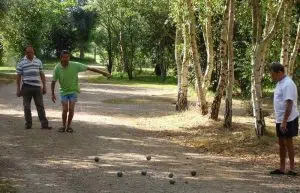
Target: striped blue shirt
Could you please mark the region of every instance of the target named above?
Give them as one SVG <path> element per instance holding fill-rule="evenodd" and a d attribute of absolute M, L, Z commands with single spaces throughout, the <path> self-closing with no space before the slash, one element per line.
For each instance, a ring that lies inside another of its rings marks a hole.
<path fill-rule="evenodd" d="M 41 83 L 40 74 L 42 71 L 42 63 L 39 59 L 34 56 L 33 60 L 32 61 L 30 60 L 25 56 L 18 64 L 16 68 L 16 70 L 17 74 L 21 75 L 23 84 L 25 84 L 35 86 L 41 86 Z"/>

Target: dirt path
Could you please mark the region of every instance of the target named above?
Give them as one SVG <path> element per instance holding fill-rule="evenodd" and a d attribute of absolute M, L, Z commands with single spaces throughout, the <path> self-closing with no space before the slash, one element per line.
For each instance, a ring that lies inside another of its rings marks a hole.
<path fill-rule="evenodd" d="M 174 91 L 169 89 L 139 88 L 111 85 L 101 85 L 81 83 L 82 90 L 77 107 L 73 127 L 77 131 L 73 134 L 59 134 L 56 129 L 49 131 L 41 130 L 36 116 L 35 107 L 33 107 L 34 125 L 33 130 L 24 130 L 24 124 L 21 98 L 15 98 L 15 84 L 0 85 L 0 176 L 11 179 L 16 185 L 19 193 L 94 193 L 98 192 L 127 193 L 185 192 L 189 193 L 210 192 L 214 193 L 223 192 L 273 192 L 300 192 L 300 178 L 280 177 L 272 177 L 268 175 L 269 168 L 257 165 L 250 165 L 236 159 L 197 153 L 194 149 L 182 147 L 171 143 L 166 138 L 158 137 L 157 131 L 144 130 L 143 125 L 134 123 L 135 119 L 142 117 L 159 117 L 173 114 L 174 106 L 169 102 L 158 102 L 154 100 L 148 103 L 134 104 L 107 104 L 102 101 L 109 99 L 115 99 L 128 97 L 151 98 L 175 95 Z M 51 103 L 49 94 L 44 97 L 48 119 L 55 128 L 60 127 L 60 105 Z M 175 185 L 169 185 L 168 172 L 174 173 Z M 119 179 L 115 173 L 121 169 L 125 175 Z M 193 169 L 197 171 L 197 177 L 191 177 L 189 172 Z M 141 176 L 140 171 L 145 168 L 148 172 L 147 176 Z M 145 156 L 152 155 L 152 161 L 146 161 Z M 93 159 L 97 155 L 100 160 L 97 164 Z"/>

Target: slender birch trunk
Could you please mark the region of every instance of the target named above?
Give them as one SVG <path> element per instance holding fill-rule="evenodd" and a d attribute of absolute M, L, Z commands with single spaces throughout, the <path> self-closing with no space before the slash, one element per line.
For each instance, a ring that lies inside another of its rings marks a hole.
<path fill-rule="evenodd" d="M 203 92 L 202 85 L 203 78 L 202 71 L 200 65 L 200 63 L 198 49 L 196 38 L 196 26 L 195 17 L 194 13 L 193 4 L 192 0 L 187 0 L 187 5 L 189 16 L 189 31 L 191 38 L 191 46 L 192 50 L 193 60 L 196 76 L 196 83 L 197 87 L 195 88 L 197 92 L 198 96 L 198 103 L 199 101 L 201 107 L 201 111 L 202 115 L 206 115 L 208 112 L 208 102 L 207 104 L 205 93 Z"/>
<path fill-rule="evenodd" d="M 258 33 L 262 25 L 261 24 L 262 19 L 261 16 L 261 6 L 259 0 L 252 0 L 252 13 L 253 39 L 252 46 L 253 52 L 252 56 L 251 63 L 253 67 L 252 69 L 251 82 L 251 92 L 252 100 L 253 112 L 255 119 L 255 128 L 258 137 L 264 135 L 265 129 L 265 124 L 264 117 L 262 111 L 262 88 L 261 84 L 263 72 L 264 64 L 264 59 L 267 47 L 274 34 L 275 30 L 279 24 L 279 21 L 283 6 L 284 0 L 282 0 L 277 10 L 276 18 L 274 20 L 272 26 L 268 32 L 262 36 L 260 33 Z"/>
<path fill-rule="evenodd" d="M 290 56 L 289 65 L 288 75 L 291 76 L 293 75 L 296 65 L 296 58 L 298 53 L 299 55 L 300 43 L 300 18 L 299 18 L 297 30 L 297 33 L 294 45 L 293 50 Z"/>
<path fill-rule="evenodd" d="M 177 80 L 178 90 L 180 90 L 181 83 L 182 61 L 181 56 L 183 51 L 182 46 L 182 38 L 183 34 L 181 27 L 180 29 L 180 24 L 176 26 L 176 30 L 175 45 L 175 59 L 177 70 Z"/>
<path fill-rule="evenodd" d="M 227 53 L 228 33 L 229 12 L 229 9 L 230 1 L 228 0 L 226 2 L 226 7 L 224 12 L 221 37 L 220 48 L 221 66 L 221 70 L 220 77 L 218 85 L 211 108 L 211 112 L 210 117 L 211 119 L 216 120 L 218 119 L 219 111 L 222 97 L 224 93 L 224 90 L 226 86 L 228 70 L 228 66 L 227 61 L 228 63 Z"/>
<path fill-rule="evenodd" d="M 206 70 L 204 75 L 202 87 L 204 95 L 206 96 L 206 94 L 211 82 L 211 78 L 214 66 L 214 53 L 213 46 L 212 27 L 212 9 L 211 0 L 206 0 L 206 5 L 208 10 L 207 13 L 206 19 L 204 24 L 204 28 L 203 33 L 204 31 L 204 37 L 206 46 L 207 60 L 207 65 Z"/>
<path fill-rule="evenodd" d="M 187 97 L 188 93 L 188 66 L 190 59 L 190 44 L 191 40 L 190 39 L 189 28 L 187 24 L 183 24 L 182 30 L 183 34 L 183 38 L 184 42 L 183 51 L 184 56 L 183 57 L 181 73 L 181 82 L 180 87 L 178 91 L 178 98 L 176 106 L 177 110 L 180 111 L 187 110 L 188 108 L 188 101 Z"/>
<path fill-rule="evenodd" d="M 290 40 L 291 18 L 291 0 L 286 0 L 284 5 L 283 14 L 283 27 L 282 40 L 281 53 L 280 62 L 285 68 L 285 72 L 288 72 L 289 66 L 288 68 L 289 60 L 289 49 L 290 45 L 289 44 Z"/>
<path fill-rule="evenodd" d="M 235 17 L 235 0 L 230 0 L 229 22 L 228 27 L 228 82 L 226 90 L 225 105 L 224 124 L 225 128 L 231 128 L 232 126 L 232 93 L 234 81 L 234 58 L 233 39 L 234 17 Z"/>

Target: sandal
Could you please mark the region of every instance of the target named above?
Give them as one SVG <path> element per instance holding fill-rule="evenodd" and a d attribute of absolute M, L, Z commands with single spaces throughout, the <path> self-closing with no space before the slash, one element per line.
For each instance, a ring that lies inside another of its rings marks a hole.
<path fill-rule="evenodd" d="M 271 175 L 281 175 L 286 174 L 279 169 L 277 169 L 270 172 Z"/>
<path fill-rule="evenodd" d="M 58 129 L 59 130 L 57 131 L 62 133 L 66 131 L 64 127 L 62 127 Z"/>
<path fill-rule="evenodd" d="M 68 128 L 67 128 L 66 132 L 73 133 L 75 131 L 70 127 Z"/>
<path fill-rule="evenodd" d="M 287 172 L 286 175 L 292 176 L 296 176 L 297 174 L 297 173 L 291 170 Z"/>

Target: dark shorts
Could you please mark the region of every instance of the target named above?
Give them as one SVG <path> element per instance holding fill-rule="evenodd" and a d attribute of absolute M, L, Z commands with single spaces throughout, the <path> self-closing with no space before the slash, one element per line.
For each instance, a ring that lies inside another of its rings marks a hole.
<path fill-rule="evenodd" d="M 298 136 L 299 125 L 298 122 L 299 117 L 298 117 L 293 120 L 294 121 L 287 122 L 287 132 L 283 133 L 282 132 L 280 129 L 280 125 L 281 125 L 280 123 L 276 123 L 276 131 L 277 137 L 282 138 L 289 138 L 293 137 Z"/>

